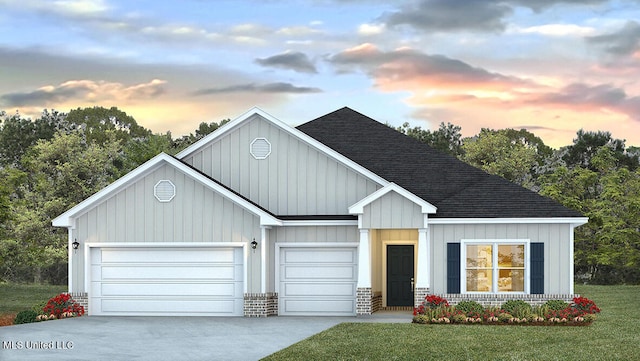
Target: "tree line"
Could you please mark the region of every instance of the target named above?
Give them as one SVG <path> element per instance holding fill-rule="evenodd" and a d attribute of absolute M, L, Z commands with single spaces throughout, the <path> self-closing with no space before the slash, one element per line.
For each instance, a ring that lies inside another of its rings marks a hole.
<path fill-rule="evenodd" d="M 171 133 L 155 134 L 141 126 L 133 118 L 117 108 L 92 107 L 75 109 L 65 113 L 45 110 L 38 118 L 32 119 L 0 111 L 0 281 L 63 284 L 67 281 L 67 230 L 53 227 L 50 221 L 62 213 L 161 152 L 175 154 L 213 131 L 228 121 L 201 123 L 193 133 L 173 139 Z"/>
<path fill-rule="evenodd" d="M 541 138 L 526 130 L 504 129 L 499 130 L 483 129 L 476 136 L 463 138 L 459 126 L 441 123 L 438 130 L 432 131 L 410 126 L 406 123 L 396 129 L 458 159 L 553 199 L 589 217 L 589 223 L 576 228 L 574 248 L 575 281 L 602 284 L 639 284 L 640 278 L 640 147 L 626 146 L 624 140 L 613 138 L 610 132 L 603 131 L 594 132 L 579 130 L 572 144 L 555 149 L 545 145 Z"/>
<path fill-rule="evenodd" d="M 155 134 L 138 124 L 135 119 L 117 108 L 92 107 L 75 109 L 65 113 L 45 110 L 38 118 L 32 119 L 0 111 L 0 281 L 64 284 L 67 278 L 67 231 L 50 226 L 52 219 L 161 152 L 175 154 L 215 130 L 228 121 L 204 122 L 191 134 L 174 138 L 171 133 Z M 556 149 L 546 146 L 541 138 L 526 130 L 504 129 L 499 130 L 485 129 L 473 137 L 462 137 L 460 126 L 441 123 L 438 130 L 430 131 L 406 123 L 396 129 L 460 160 L 551 198 L 589 217 L 589 223 L 575 229 L 575 253 L 576 281 L 604 284 L 625 283 L 640 283 L 640 147 L 627 147 L 624 140 L 614 139 L 609 132 L 594 132 L 578 131 L 572 144 Z"/>

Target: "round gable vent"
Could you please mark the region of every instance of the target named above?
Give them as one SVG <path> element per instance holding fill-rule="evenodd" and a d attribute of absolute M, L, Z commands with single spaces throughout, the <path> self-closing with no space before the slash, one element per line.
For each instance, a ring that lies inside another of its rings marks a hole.
<path fill-rule="evenodd" d="M 271 151 L 271 145 L 266 138 L 255 138 L 251 143 L 250 148 L 250 152 L 252 156 L 256 159 L 266 159 L 270 155 Z"/>
<path fill-rule="evenodd" d="M 175 196 L 175 185 L 171 181 L 167 180 L 160 180 L 154 187 L 154 195 L 159 202 L 170 202 Z"/>

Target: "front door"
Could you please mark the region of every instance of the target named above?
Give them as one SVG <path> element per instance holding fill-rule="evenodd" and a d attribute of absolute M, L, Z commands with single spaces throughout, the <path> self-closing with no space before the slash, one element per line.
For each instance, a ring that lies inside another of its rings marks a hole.
<path fill-rule="evenodd" d="M 414 306 L 413 288 L 414 266 L 414 249 L 413 245 L 387 245 L 387 306 Z"/>

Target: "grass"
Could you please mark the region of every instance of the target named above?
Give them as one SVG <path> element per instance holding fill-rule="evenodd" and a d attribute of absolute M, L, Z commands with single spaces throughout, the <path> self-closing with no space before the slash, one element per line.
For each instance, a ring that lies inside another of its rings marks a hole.
<path fill-rule="evenodd" d="M 343 323 L 275 353 L 264 359 L 269 361 L 284 360 L 465 360 L 640 360 L 640 286 L 576 286 L 576 292 L 595 301 L 602 310 L 597 319 L 591 326 L 581 327 L 555 326 L 502 326 L 393 324 Z"/>
<path fill-rule="evenodd" d="M 18 284 L 0 283 L 0 326 L 5 326 L 13 324 L 13 320 L 19 311 L 31 309 L 35 305 L 45 302 L 50 298 L 62 292 L 67 292 L 67 285 L 45 285 L 23 284 Z"/>

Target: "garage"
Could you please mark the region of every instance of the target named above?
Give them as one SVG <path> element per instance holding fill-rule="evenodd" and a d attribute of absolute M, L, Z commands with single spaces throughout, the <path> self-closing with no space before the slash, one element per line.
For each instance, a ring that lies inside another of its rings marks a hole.
<path fill-rule="evenodd" d="M 150 246 L 120 247 L 90 247 L 90 274 L 89 311 L 91 315 L 194 316 L 242 316 L 244 286 L 243 248 L 239 247 L 216 247 Z"/>
<path fill-rule="evenodd" d="M 279 315 L 303 315 L 352 316 L 356 314 L 357 257 L 356 247 L 280 247 L 278 264 L 279 300 Z"/>

